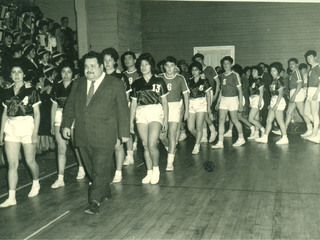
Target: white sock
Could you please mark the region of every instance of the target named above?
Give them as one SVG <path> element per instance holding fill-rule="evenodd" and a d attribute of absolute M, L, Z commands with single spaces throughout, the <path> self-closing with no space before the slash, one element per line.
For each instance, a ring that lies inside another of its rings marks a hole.
<path fill-rule="evenodd" d="M 239 139 L 243 139 L 243 137 L 244 139 L 243 134 L 239 134 Z"/>
<path fill-rule="evenodd" d="M 159 166 L 155 167 L 153 167 L 153 172 L 159 172 Z"/>
<path fill-rule="evenodd" d="M 167 161 L 172 163 L 174 160 L 174 156 L 176 155 L 172 154 L 168 154 L 168 156 Z"/>
<path fill-rule="evenodd" d="M 63 181 L 64 179 L 64 175 L 60 174 L 58 176 L 58 181 Z"/>
<path fill-rule="evenodd" d="M 211 133 L 215 132 L 215 130 L 214 125 L 209 125 L 209 128 Z"/>
<path fill-rule="evenodd" d="M 84 171 L 84 167 L 83 166 L 79 166 L 79 171 Z"/>
<path fill-rule="evenodd" d="M 260 130 L 261 132 L 265 132 L 265 128 L 263 126 Z"/>
<path fill-rule="evenodd" d="M 120 171 L 116 170 L 115 175 L 118 176 L 122 176 L 122 171 Z"/>
<path fill-rule="evenodd" d="M 307 131 L 312 131 L 312 124 L 307 124 Z"/>
<path fill-rule="evenodd" d="M 39 179 L 35 180 L 33 180 L 33 185 L 41 185 L 39 183 Z"/>
<path fill-rule="evenodd" d="M 9 190 L 8 199 L 13 200 L 17 199 L 16 198 L 16 190 Z"/>
<path fill-rule="evenodd" d="M 282 135 L 282 138 L 287 138 L 287 135 Z"/>
<path fill-rule="evenodd" d="M 148 170 L 147 173 L 148 176 L 152 176 L 153 170 Z"/>
<path fill-rule="evenodd" d="M 127 150 L 127 154 L 128 156 L 133 157 L 133 151 L 131 150 Z"/>

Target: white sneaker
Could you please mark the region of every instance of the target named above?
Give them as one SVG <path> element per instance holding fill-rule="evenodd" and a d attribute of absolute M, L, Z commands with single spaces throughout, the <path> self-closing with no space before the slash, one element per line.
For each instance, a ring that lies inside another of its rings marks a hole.
<path fill-rule="evenodd" d="M 209 140 L 210 143 L 214 142 L 214 140 L 215 140 L 217 136 L 217 132 L 215 131 L 211 133 Z"/>
<path fill-rule="evenodd" d="M 79 180 L 84 179 L 86 174 L 85 173 L 84 168 L 83 167 L 79 167 L 78 173 L 76 179 Z"/>
<path fill-rule="evenodd" d="M 146 177 L 142 179 L 142 184 L 147 184 L 151 183 L 151 181 L 152 175 L 148 174 L 147 175 Z"/>
<path fill-rule="evenodd" d="M 187 137 L 186 133 L 185 132 L 181 132 L 179 137 L 179 141 L 184 141 Z"/>
<path fill-rule="evenodd" d="M 113 181 L 113 183 L 120 183 L 122 180 L 122 175 L 115 175 Z"/>
<path fill-rule="evenodd" d="M 320 143 L 320 140 L 318 136 L 310 136 L 306 138 L 306 139 L 315 143 Z"/>
<path fill-rule="evenodd" d="M 263 136 L 265 132 L 265 128 L 263 126 L 259 131 L 261 132 L 261 136 Z"/>
<path fill-rule="evenodd" d="M 305 133 L 301 134 L 301 137 L 304 138 L 310 137 L 312 135 L 312 131 L 306 131 Z"/>
<path fill-rule="evenodd" d="M 195 155 L 199 153 L 200 149 L 200 145 L 199 144 L 195 144 L 194 148 L 193 149 L 192 154 L 194 154 Z"/>
<path fill-rule="evenodd" d="M 0 208 L 6 208 L 12 206 L 17 205 L 17 203 L 15 199 L 14 200 L 10 199 L 7 199 L 7 200 L 0 204 Z"/>
<path fill-rule="evenodd" d="M 277 135 L 281 135 L 281 133 L 280 129 L 276 130 L 272 130 L 273 133 Z"/>
<path fill-rule="evenodd" d="M 234 147 L 238 147 L 244 145 L 245 143 L 245 142 L 244 138 L 238 138 L 238 139 L 233 145 Z"/>
<path fill-rule="evenodd" d="M 201 140 L 201 143 L 207 143 L 208 141 L 207 136 L 203 136 Z"/>
<path fill-rule="evenodd" d="M 123 164 L 125 166 L 131 165 L 134 164 L 134 160 L 133 157 L 132 157 L 128 155 L 127 155 L 125 160 Z"/>
<path fill-rule="evenodd" d="M 268 143 L 268 136 L 264 135 L 262 137 L 255 139 L 256 142 L 263 143 Z"/>
<path fill-rule="evenodd" d="M 224 135 L 224 137 L 232 137 L 232 131 L 228 130 Z"/>
<path fill-rule="evenodd" d="M 154 184 L 158 184 L 160 177 L 160 171 L 158 170 L 154 171 L 156 170 L 153 170 L 152 177 L 150 183 L 154 185 Z"/>
<path fill-rule="evenodd" d="M 168 162 L 167 164 L 166 171 L 169 172 L 174 171 L 174 169 L 173 162 Z"/>
<path fill-rule="evenodd" d="M 213 145 L 212 146 L 213 150 L 214 149 L 224 148 L 223 142 L 218 141 L 217 144 Z"/>
<path fill-rule="evenodd" d="M 137 142 L 134 142 L 133 145 L 133 151 L 136 151 L 137 149 Z"/>
<path fill-rule="evenodd" d="M 278 145 L 282 145 L 290 143 L 289 142 L 287 137 L 283 137 L 275 143 Z"/>
<path fill-rule="evenodd" d="M 254 134 L 249 136 L 248 139 L 249 140 L 253 140 L 257 138 L 259 138 L 259 132 L 255 132 Z"/>
<path fill-rule="evenodd" d="M 52 189 L 54 189 L 65 186 L 65 182 L 62 180 L 63 181 L 59 180 L 56 180 L 51 186 Z"/>
<path fill-rule="evenodd" d="M 38 195 L 40 190 L 40 184 L 32 184 L 32 186 L 31 190 L 28 195 L 29 199 L 30 198 L 34 197 Z"/>

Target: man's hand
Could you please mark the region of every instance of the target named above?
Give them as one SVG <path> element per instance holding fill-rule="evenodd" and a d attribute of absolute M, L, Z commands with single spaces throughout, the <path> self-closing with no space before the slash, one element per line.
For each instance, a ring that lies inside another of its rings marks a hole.
<path fill-rule="evenodd" d="M 69 128 L 64 128 L 62 132 L 63 137 L 66 139 L 70 139 L 71 133 L 71 129 Z"/>

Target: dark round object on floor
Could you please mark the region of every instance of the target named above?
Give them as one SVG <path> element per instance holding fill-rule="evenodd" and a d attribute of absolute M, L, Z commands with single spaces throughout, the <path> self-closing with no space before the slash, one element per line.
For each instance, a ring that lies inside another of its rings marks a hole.
<path fill-rule="evenodd" d="M 209 172 L 213 172 L 215 168 L 215 166 L 214 162 L 210 161 L 206 161 L 203 165 L 206 171 Z"/>

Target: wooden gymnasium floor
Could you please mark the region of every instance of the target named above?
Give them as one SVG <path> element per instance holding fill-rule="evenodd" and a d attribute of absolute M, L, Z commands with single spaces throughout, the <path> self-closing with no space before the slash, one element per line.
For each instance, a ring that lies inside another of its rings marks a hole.
<path fill-rule="evenodd" d="M 320 208 L 320 146 L 301 139 L 298 133 L 294 133 L 291 128 L 289 136 L 290 144 L 286 146 L 276 146 L 274 142 L 278 137 L 272 135 L 269 145 L 248 142 L 244 147 L 234 148 L 231 145 L 235 138 L 225 140 L 225 148 L 221 150 L 211 150 L 211 144 L 202 144 L 202 149 L 199 155 L 191 155 L 193 139 L 189 137 L 186 141 L 180 143 L 176 156 L 175 171 L 171 173 L 165 173 L 166 160 L 165 152 L 161 146 L 161 160 L 160 164 L 161 178 L 159 185 L 141 185 L 141 179 L 145 176 L 141 147 L 135 155 L 136 161 L 133 166 L 124 167 L 122 183 L 112 185 L 113 197 L 102 205 L 98 216 L 88 216 L 82 212 L 87 204 L 87 194 L 88 180 L 76 181 L 77 168 L 71 151 L 69 150 L 66 174 L 66 186 L 53 191 L 50 186 L 56 178 L 55 153 L 50 153 L 37 159 L 41 172 L 41 191 L 38 197 L 28 199 L 27 194 L 30 188 L 30 178 L 22 163 L 19 168 L 20 176 L 20 189 L 17 193 L 18 205 L 7 209 L 0 209 L 0 239 L 222 239 L 301 239 L 320 238 L 319 228 Z M 5 200 L 7 191 L 5 176 L 5 169 L 0 169 L 0 189 L 1 201 Z M 203 164 L 207 160 L 212 160 L 216 165 L 215 171 L 210 173 L 204 171 Z M 301 133 L 304 129 L 300 126 L 292 126 Z"/>

